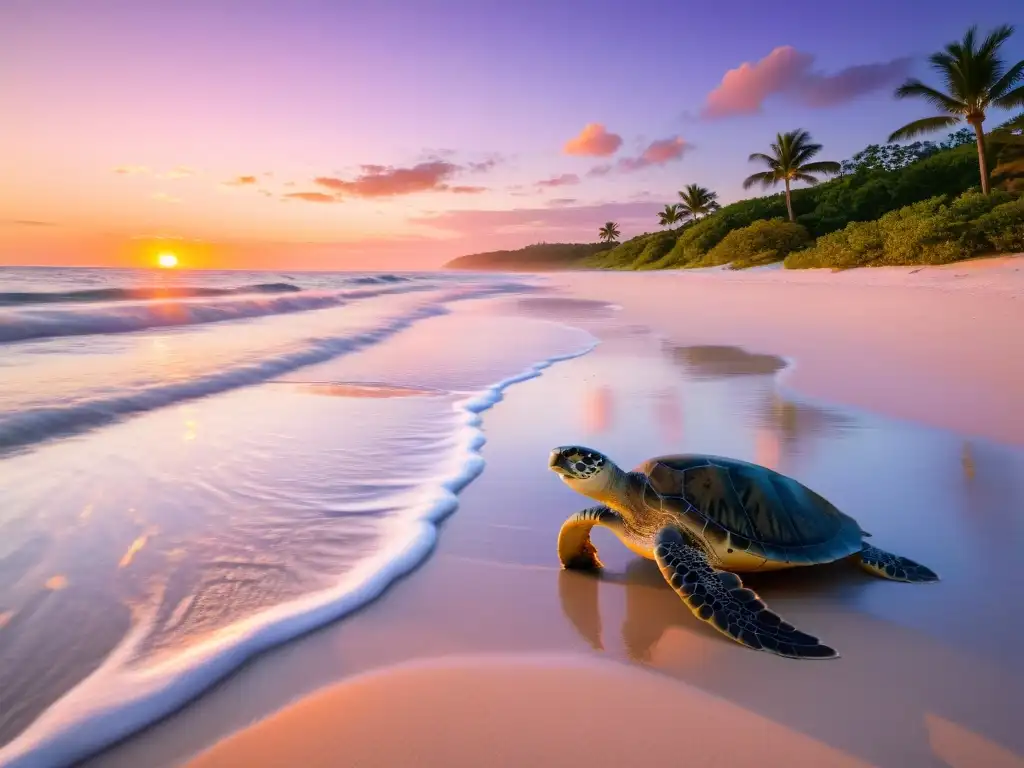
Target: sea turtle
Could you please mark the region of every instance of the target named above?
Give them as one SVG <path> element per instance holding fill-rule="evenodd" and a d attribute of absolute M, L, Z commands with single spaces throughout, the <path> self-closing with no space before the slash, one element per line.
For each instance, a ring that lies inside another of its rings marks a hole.
<path fill-rule="evenodd" d="M 836 651 L 781 619 L 733 573 L 769 570 L 826 563 L 849 557 L 875 576 L 903 582 L 937 582 L 937 575 L 922 565 L 867 544 L 862 538 L 868 535 L 855 520 L 800 483 L 767 468 L 739 460 L 708 455 L 675 455 L 652 458 L 627 473 L 598 451 L 580 446 L 563 446 L 550 452 L 549 466 L 570 488 L 601 503 L 570 516 L 560 528 L 558 555 L 565 568 L 598 568 L 602 567 L 589 535 L 595 524 L 611 529 L 630 550 L 657 563 L 664 577 L 696 616 L 745 646 L 793 658 L 835 658 Z"/>

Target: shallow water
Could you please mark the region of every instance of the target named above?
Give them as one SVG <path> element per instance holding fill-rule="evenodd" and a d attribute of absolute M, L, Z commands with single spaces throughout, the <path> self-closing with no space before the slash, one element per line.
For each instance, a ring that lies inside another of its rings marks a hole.
<path fill-rule="evenodd" d="M 455 509 L 453 492 L 479 472 L 477 414 L 496 400 L 509 378 L 528 375 L 551 359 L 584 352 L 594 340 L 584 331 L 526 318 L 488 318 L 467 323 L 446 313 L 474 297 L 531 290 L 501 278 L 431 281 L 423 277 L 414 289 L 352 295 L 341 277 L 342 301 L 221 322 L 193 315 L 172 330 L 143 322 L 133 331 L 99 335 L 66 334 L 3 345 L 10 374 L 0 386 L 0 484 L 6 504 L 0 519 L 0 741 L 12 739 L 45 711 L 45 719 L 9 753 L 42 765 L 82 753 L 65 740 L 96 747 L 174 708 L 254 652 L 355 608 L 429 553 L 436 535 L 432 522 Z M 114 303 L 79 301 L 54 301 L 58 327 L 73 326 L 86 312 L 135 317 L 135 298 Z M 178 313 L 183 301 L 163 297 L 144 302 L 143 318 Z M 7 328 L 25 327 L 21 309 L 0 313 Z M 234 298 L 204 297 L 217 310 Z M 493 343 L 501 337 L 518 340 L 513 350 Z"/>
<path fill-rule="evenodd" d="M 459 301 L 374 345 L 282 373 L 257 386 L 178 404 L 5 459 L 0 465 L 25 514 L 3 518 L 23 544 L 1 564 L 16 576 L 0 641 L 25 662 L 5 671 L 8 689 L 36 708 L 15 709 L 7 727 L 13 731 L 103 660 L 134 622 L 148 627 L 145 637 L 109 683 L 137 684 L 137 674 L 236 631 L 242 618 L 343 581 L 349 569 L 407 526 L 468 459 L 458 446 L 467 415 L 455 405 L 543 359 L 583 350 L 593 334 L 603 340 L 595 352 L 552 366 L 542 376 L 510 387 L 485 418 L 487 472 L 463 493 L 464 509 L 444 526 L 438 558 L 363 614 L 341 624 L 342 644 L 328 631 L 277 651 L 296 666 L 271 685 L 278 706 L 336 675 L 433 653 L 582 647 L 660 669 L 882 765 L 929 765 L 930 734 L 961 727 L 1023 753 L 1012 692 L 1024 679 L 1016 644 L 1024 623 L 1009 607 L 1016 602 L 1015 543 L 1024 540 L 1024 456 L 1020 451 L 800 399 L 778 383 L 787 361 L 750 349 L 671 346 L 649 329 L 620 323 L 611 305 L 521 296 Z M 803 665 L 747 651 L 695 621 L 650 563 L 636 560 L 608 534 L 594 536 L 609 570 L 600 578 L 559 571 L 553 545 L 562 518 L 590 503 L 565 488 L 544 466 L 549 448 L 566 443 L 591 444 L 628 468 L 657 453 L 697 451 L 753 460 L 793 476 L 824 494 L 875 535 L 872 543 L 926 563 L 944 578 L 938 585 L 904 585 L 875 579 L 846 564 L 744 577 L 783 617 L 840 649 L 842 660 Z M 181 744 L 264 713 L 230 681 L 205 699 L 222 704 L 217 718 L 186 711 L 160 725 Z M 141 739 L 114 753 L 108 764 L 164 764 Z M 333 644 L 331 671 L 310 662 L 317 642 Z M 73 639 L 49 630 L 70 618 L 78 628 Z"/>

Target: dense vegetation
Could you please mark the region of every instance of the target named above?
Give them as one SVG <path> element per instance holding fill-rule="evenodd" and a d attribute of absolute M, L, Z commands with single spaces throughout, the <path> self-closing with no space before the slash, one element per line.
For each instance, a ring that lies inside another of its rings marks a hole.
<path fill-rule="evenodd" d="M 928 58 L 932 69 L 940 78 L 942 90 L 911 78 L 894 92 L 897 99 L 914 98 L 927 102 L 937 114 L 916 120 L 893 132 L 886 145 L 870 145 L 843 163 L 814 159 L 822 149 L 803 129 L 778 134 L 768 153 L 754 153 L 748 158 L 765 169 L 748 177 L 743 185 L 783 186 L 783 193 L 719 206 L 715 192 L 691 183 L 679 195 L 681 200 L 658 213 L 659 225 L 678 228 L 640 235 L 617 245 L 620 233 L 616 222 L 607 222 L 598 232 L 605 246 L 580 246 L 589 252 L 561 251 L 542 261 L 548 269 L 569 266 L 628 269 L 654 269 L 729 265 L 737 269 L 784 260 L 786 267 L 850 267 L 880 264 L 944 263 L 981 254 L 1024 252 L 1024 183 L 1024 114 L 985 134 L 986 110 L 1024 108 L 1024 60 L 1008 66 L 999 52 L 1014 30 L 1003 24 L 979 41 L 976 27 Z M 940 144 L 918 141 L 904 146 L 896 142 L 965 123 L 969 126 L 953 132 Z M 499 254 L 483 254 L 454 261 L 448 266 L 483 265 Z M 806 188 L 792 190 L 793 181 L 807 183 Z M 837 178 L 822 184 L 819 177 L 837 174 Z"/>
<path fill-rule="evenodd" d="M 876 265 L 941 264 L 988 253 L 1024 252 L 1024 200 L 1016 199 L 1010 193 L 997 191 L 987 195 L 977 192 L 969 192 L 950 201 L 944 196 L 934 197 L 888 213 L 875 221 L 850 223 L 843 229 L 819 238 L 813 247 L 789 253 L 784 262 L 787 268 L 816 267 L 845 268 Z"/>
<path fill-rule="evenodd" d="M 950 135 L 944 150 L 935 145 L 919 143 L 915 151 L 899 153 L 897 145 L 872 146 L 845 163 L 843 175 L 812 187 L 793 190 L 791 196 L 796 222 L 807 232 L 807 242 L 837 231 L 854 222 L 869 222 L 905 207 L 937 197 L 950 200 L 978 186 L 977 152 L 973 141 L 965 142 L 963 133 Z M 730 244 L 765 236 L 764 221 L 788 218 L 784 193 L 737 201 L 697 221 L 691 221 L 676 230 L 643 234 L 585 260 L 590 267 L 635 269 L 701 267 L 733 262 L 739 268 L 755 255 L 746 250 L 730 255 Z M 993 183 L 1000 189 L 1010 192 L 1024 191 L 1024 136 L 1004 128 L 987 135 L 986 142 Z M 727 243 L 722 242 L 734 231 L 750 227 L 759 224 L 750 235 L 736 235 Z M 755 262 L 767 263 L 769 249 Z M 774 248 L 778 259 L 787 254 Z"/>
<path fill-rule="evenodd" d="M 469 270 L 529 271 L 538 271 L 567 269 L 577 266 L 583 266 L 587 258 L 611 247 L 609 243 L 537 243 L 520 249 L 499 251 L 475 254 L 459 257 L 445 264 L 445 268 Z"/>

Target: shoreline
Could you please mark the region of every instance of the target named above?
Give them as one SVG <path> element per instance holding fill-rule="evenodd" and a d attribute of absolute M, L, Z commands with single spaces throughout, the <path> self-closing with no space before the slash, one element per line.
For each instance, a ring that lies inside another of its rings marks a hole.
<path fill-rule="evenodd" d="M 1009 445 L 1024 446 L 1024 409 L 1020 405 L 1020 393 L 1024 391 L 1024 339 L 1011 330 L 1024 325 L 1024 256 L 980 260 L 970 272 L 958 264 L 927 268 L 883 267 L 834 273 L 823 270 L 770 270 L 752 274 L 734 273 L 588 272 L 549 278 L 564 295 L 605 301 L 623 307 L 623 319 L 653 327 L 677 344 L 725 344 L 778 355 L 796 363 L 784 374 L 784 385 L 810 398 L 947 429 Z"/>
<path fill-rule="evenodd" d="M 28 727 L 9 742 L 0 746 L 0 765 L 13 767 L 34 765 L 40 760 L 62 764 L 87 760 L 142 731 L 202 697 L 205 692 L 257 656 L 345 618 L 380 598 L 391 586 L 417 570 L 436 548 L 441 523 L 459 508 L 458 495 L 485 467 L 479 450 L 485 441 L 481 415 L 502 400 L 505 389 L 536 377 L 552 365 L 588 354 L 596 345 L 596 341 L 571 352 L 550 356 L 453 404 L 461 419 L 461 438 L 455 450 L 454 474 L 437 479 L 429 500 L 419 504 L 405 522 L 409 527 L 407 535 L 365 562 L 334 587 L 264 611 L 234 629 L 245 634 L 244 640 L 214 636 L 188 649 L 189 665 L 180 670 L 174 662 L 160 665 L 125 680 L 114 680 L 136 651 L 148 628 L 145 621 L 131 630 L 95 670 L 40 714 Z M 132 700 L 128 709 L 123 706 L 125 696 Z M 118 697 L 109 695 L 116 686 Z M 357 389 L 357 397 L 366 393 Z"/>
<path fill-rule="evenodd" d="M 648 562 L 637 560 L 599 532 L 594 536 L 609 571 L 598 579 L 560 570 L 553 551 L 557 528 L 565 514 L 582 505 L 580 499 L 537 473 L 534 454 L 570 435 L 553 415 L 578 398 L 573 386 L 603 379 L 586 370 L 620 371 L 624 382 L 636 379 L 614 356 L 635 347 L 630 324 L 644 322 L 626 288 L 574 285 L 578 297 L 624 306 L 613 318 L 623 337 L 607 337 L 595 351 L 508 391 L 506 401 L 484 418 L 486 471 L 460 494 L 459 513 L 445 521 L 437 549 L 416 572 L 352 616 L 261 655 L 176 714 L 85 764 L 105 768 L 178 764 L 215 745 L 287 718 L 330 688 L 341 697 L 363 675 L 400 675 L 404 664 L 446 659 L 456 666 L 477 654 L 570 655 L 582 665 L 601 660 L 649 667 L 675 684 L 684 682 L 839 751 L 840 757 L 882 766 L 928 766 L 936 755 L 990 755 L 1004 760 L 1024 753 L 1024 743 L 1008 718 L 1013 708 L 1007 681 L 1024 680 L 1024 670 L 1007 649 L 1014 632 L 1010 616 L 989 629 L 999 648 L 995 654 L 972 647 L 962 624 L 985 620 L 979 616 L 950 623 L 945 608 L 971 584 L 960 565 L 942 560 L 947 544 L 939 532 L 923 543 L 915 528 L 887 519 L 887 509 L 868 502 L 853 507 L 881 542 L 936 567 L 947 579 L 934 590 L 900 590 L 900 586 L 864 579 L 839 565 L 750 579 L 760 593 L 790 621 L 835 642 L 843 658 L 818 665 L 789 662 L 781 668 L 770 655 L 745 651 L 692 619 Z M 531 391 L 564 392 L 568 400 L 550 402 L 551 418 L 533 411 L 538 401 Z M 842 497 L 866 488 L 856 477 L 844 477 L 826 494 Z M 364 746 L 392 728 L 383 718 L 361 734 Z M 641 436 L 632 459 L 660 451 L 651 436 Z M 957 436 L 899 424 L 931 443 Z M 626 599 L 621 640 L 614 639 L 622 610 L 608 607 L 610 598 Z M 324 736 L 292 722 L 302 740 Z M 389 698 L 401 697 L 404 683 L 392 677 Z M 812 704 L 823 697 L 835 704 L 828 712 Z M 643 309 L 650 321 L 659 309 L 653 300 Z M 770 347 L 748 343 L 750 352 L 774 353 Z M 884 701 L 866 702 L 880 689 L 887 690 Z M 947 761 L 956 768 L 973 765 L 962 758 Z M 799 355 L 786 358 L 799 369 L 805 362 Z M 523 440 L 538 444 L 523 456 Z M 920 491 L 913 485 L 905 498 L 916 499 Z M 495 656 L 492 672 L 501 671 L 502 660 Z M 630 695 L 624 682 L 614 696 Z M 674 328 L 649 324 L 661 334 Z M 617 417 L 626 437 L 633 432 Z M 872 494 L 891 494 L 883 485 Z M 436 711 L 453 713 L 446 703 Z"/>
<path fill-rule="evenodd" d="M 89 760 L 85 765 L 112 766 L 174 763 L 313 692 L 331 680 L 345 680 L 354 673 L 393 666 L 411 658 L 495 652 L 604 652 L 604 643 L 591 637 L 581 644 L 563 629 L 540 624 L 541 619 L 522 614 L 522 606 L 534 606 L 555 576 L 560 593 L 567 582 L 553 563 L 552 525 L 559 521 L 546 500 L 537 510 L 513 508 L 516 514 L 530 513 L 535 521 L 500 523 L 486 498 L 498 488 L 509 498 L 497 505 L 502 509 L 524 493 L 519 481 L 509 486 L 507 462 L 518 455 L 506 453 L 493 459 L 485 449 L 489 471 L 460 494 L 461 512 L 445 524 L 437 551 L 409 579 L 401 578 L 382 596 L 347 618 L 265 652 L 166 719 Z M 641 322 L 682 344 L 703 332 L 702 343 L 721 343 L 703 328 L 688 334 L 680 333 L 677 302 L 658 298 L 678 288 L 669 281 L 649 288 L 650 278 L 639 274 L 632 281 L 643 286 L 638 297 L 625 282 L 617 288 L 606 278 L 572 286 L 563 294 L 622 306 L 615 319 L 618 328 Z M 504 597 L 502 603 L 488 607 L 476 618 L 497 621 L 508 633 L 505 643 L 488 632 L 466 629 L 464 613 L 481 611 L 487 583 Z M 728 644 L 684 623 L 681 627 L 710 644 L 709 659 L 730 659 Z M 507 434 L 509 413 L 492 409 L 483 426 L 485 434 Z M 655 591 L 661 611 L 677 611 L 678 607 L 656 579 L 642 589 Z M 760 330 L 767 339 L 787 340 L 785 322 Z M 807 363 L 799 354 L 785 354 L 789 376 Z M 512 413 L 529 383 L 509 389 Z M 990 681 L 997 670 L 984 671 L 972 661 L 969 665 L 980 680 Z M 749 343 L 741 345 L 756 353 L 778 353 L 766 344 Z M 748 674 L 760 675 L 765 668 L 759 661 L 743 662 Z M 621 554 L 606 561 L 628 572 L 632 565 Z M 457 638 L 443 628 L 446 622 L 470 633 Z M 484 542 L 497 547 L 498 563 L 479 546 Z M 817 597 L 803 608 L 813 619 Z M 566 376 L 557 365 L 550 374 L 555 380 Z M 416 639 L 412 650 L 397 635 Z M 784 614 L 800 616 L 800 606 L 790 607 Z M 727 334 L 738 321 L 734 317 L 720 333 Z M 899 407 L 905 399 L 891 398 L 888 407 Z M 550 623 L 552 604 L 540 611 Z M 513 628 L 506 613 L 522 624 Z M 1003 380 L 1003 386 L 1013 389 L 1014 380 Z M 982 427 L 992 427 L 983 413 Z M 466 594 L 465 580 L 474 584 Z"/>

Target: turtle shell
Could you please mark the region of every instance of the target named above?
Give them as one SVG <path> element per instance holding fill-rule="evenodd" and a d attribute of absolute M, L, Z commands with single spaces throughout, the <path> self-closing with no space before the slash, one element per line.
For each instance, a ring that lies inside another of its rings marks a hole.
<path fill-rule="evenodd" d="M 703 536 L 716 545 L 778 562 L 808 564 L 829 562 L 861 551 L 862 534 L 859 524 L 818 494 L 796 481 L 767 468 L 734 459 L 705 455 L 679 455 L 653 458 L 636 469 L 649 478 L 643 494 L 644 505 L 688 520 L 688 527 L 702 532 Z"/>

